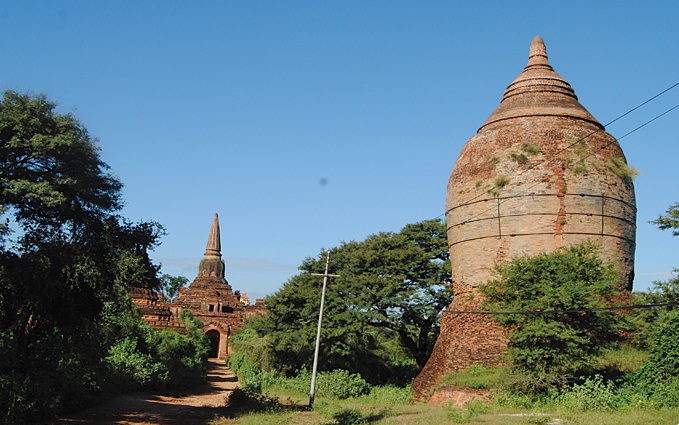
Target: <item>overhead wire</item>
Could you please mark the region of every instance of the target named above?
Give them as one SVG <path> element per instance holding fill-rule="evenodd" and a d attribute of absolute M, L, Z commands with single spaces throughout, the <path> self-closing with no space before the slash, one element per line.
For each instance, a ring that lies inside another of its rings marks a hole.
<path fill-rule="evenodd" d="M 482 311 L 474 310 L 470 311 L 464 310 L 445 310 L 443 311 L 449 314 L 460 314 L 483 315 L 535 315 L 558 314 L 564 314 L 585 313 L 603 311 L 610 311 L 627 310 L 674 306 L 679 305 L 677 302 L 668 302 L 670 303 L 647 304 L 637 305 L 621 306 L 594 308 L 577 308 L 562 310 L 545 310 L 539 309 L 528 311 Z"/>
<path fill-rule="evenodd" d="M 605 128 L 654 100 L 678 86 L 679 86 L 679 81 L 622 114 L 606 124 L 601 128 L 593 131 L 571 143 L 565 147 L 555 152 L 550 158 L 546 158 L 536 162 L 530 166 L 517 172 L 516 176 L 520 176 L 542 164 L 556 160 L 557 155 L 570 149 L 588 138 L 601 131 L 605 131 Z M 678 104 L 649 120 L 622 136 L 606 144 L 598 149 L 601 150 L 639 130 L 649 124 L 667 114 L 675 109 L 679 108 Z M 496 208 L 498 206 L 494 205 L 486 210 L 482 211 L 462 222 L 454 225 L 462 225 L 475 219 Z M 486 192 L 482 192 L 459 205 L 468 204 L 484 196 Z M 537 183 L 523 189 L 518 194 L 526 194 L 531 189 L 537 186 Z M 436 219 L 444 216 L 453 209 L 446 209 L 446 211 L 435 218 Z M 595 153 L 591 152 L 582 158 L 587 158 Z M 501 198 L 497 200 L 500 204 L 505 201 Z"/>

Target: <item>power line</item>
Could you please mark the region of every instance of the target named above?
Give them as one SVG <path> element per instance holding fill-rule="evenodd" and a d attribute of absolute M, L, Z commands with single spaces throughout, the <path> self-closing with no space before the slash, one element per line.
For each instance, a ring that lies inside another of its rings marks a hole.
<path fill-rule="evenodd" d="M 530 166 L 516 173 L 516 177 L 520 176 L 542 164 L 555 160 L 557 155 L 569 149 L 601 131 L 605 131 L 605 125 L 602 128 L 595 130 L 571 143 L 554 153 L 551 158 L 546 158 L 533 164 Z M 607 123 L 607 126 L 617 121 L 668 92 L 679 85 L 679 81 L 650 98 Z M 665 111 L 617 139 L 616 139 L 599 148 L 599 150 L 604 149 L 619 140 L 635 132 L 679 107 L 679 104 Z M 463 222 L 454 225 L 461 225 L 477 218 L 483 215 L 496 207 L 494 206 L 484 211 L 479 213 Z M 481 193 L 460 204 L 461 205 L 466 205 L 484 196 L 486 193 Z M 537 183 L 527 187 L 522 191 L 518 192 L 517 195 L 526 194 L 531 189 L 537 186 Z M 437 218 L 445 215 L 453 209 L 446 209 L 445 213 L 436 217 Z M 594 152 L 582 158 L 586 158 L 594 154 Z M 505 200 L 498 199 L 501 204 Z"/>
<path fill-rule="evenodd" d="M 638 109 L 669 91 L 679 85 L 679 81 L 671 86 L 652 97 L 635 107 L 604 125 L 606 127 L 610 125 L 629 114 L 634 111 Z"/>
<path fill-rule="evenodd" d="M 587 312 L 607 311 L 628 310 L 661 307 L 674 306 L 679 305 L 677 302 L 671 302 L 669 303 L 649 304 L 611 307 L 591 308 L 578 308 L 563 310 L 544 310 L 538 309 L 531 311 L 476 311 L 454 310 L 445 310 L 444 313 L 457 314 L 486 315 L 535 315 L 558 314 L 589 313 Z"/>

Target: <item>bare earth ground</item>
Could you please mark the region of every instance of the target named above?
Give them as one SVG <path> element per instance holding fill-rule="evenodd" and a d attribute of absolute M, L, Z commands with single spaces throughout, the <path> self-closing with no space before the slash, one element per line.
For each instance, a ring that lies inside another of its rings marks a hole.
<path fill-rule="evenodd" d="M 106 424 L 129 425 L 206 425 L 212 420 L 225 415 L 227 400 L 233 389 L 238 387 L 237 379 L 222 361 L 210 360 L 208 368 L 208 381 L 206 385 L 195 389 L 186 394 L 173 394 L 137 393 L 125 395 L 108 400 L 89 409 L 67 417 L 60 418 L 55 424 L 66 425 L 101 425 Z"/>

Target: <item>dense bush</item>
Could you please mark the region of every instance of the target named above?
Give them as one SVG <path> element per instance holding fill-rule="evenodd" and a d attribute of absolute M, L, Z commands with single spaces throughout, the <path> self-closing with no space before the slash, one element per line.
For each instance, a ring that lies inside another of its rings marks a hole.
<path fill-rule="evenodd" d="M 118 391 L 135 390 L 143 388 L 152 385 L 156 386 L 168 380 L 168 371 L 162 363 L 158 362 L 148 353 L 143 353 L 139 350 L 137 341 L 131 338 L 125 338 L 109 348 L 109 355 L 104 359 L 109 371 L 110 386 Z"/>
<path fill-rule="evenodd" d="M 330 398 L 343 399 L 359 397 L 370 393 L 371 387 L 359 374 L 353 374 L 345 370 L 339 369 L 327 372 L 323 371 L 317 373 L 316 382 L 316 395 Z M 298 372 L 297 376 L 286 381 L 286 385 L 290 388 L 304 393 L 309 394 L 311 381 L 311 373 L 308 369 L 304 368 Z"/>
<path fill-rule="evenodd" d="M 129 327 L 130 334 L 110 347 L 105 361 L 108 373 L 108 386 L 110 391 L 121 391 L 145 388 L 184 388 L 194 386 L 205 381 L 207 356 L 209 351 L 209 342 L 200 329 L 202 325 L 187 312 L 180 315 L 187 328 L 187 336 L 169 330 L 157 332 L 141 323 Z"/>
<path fill-rule="evenodd" d="M 650 344 L 647 361 L 637 373 L 633 375 L 632 382 L 640 395 L 640 399 L 645 400 L 659 406 L 670 407 L 679 407 L 679 310 L 673 310 L 662 316 L 655 324 L 656 328 L 655 335 Z"/>
<path fill-rule="evenodd" d="M 599 256 L 599 247 L 590 242 L 571 246 L 553 252 L 516 258 L 497 267 L 498 278 L 488 282 L 480 288 L 487 301 L 484 306 L 492 311 L 513 314 L 500 314 L 493 316 L 498 323 L 509 330 L 509 349 L 512 365 L 517 372 L 516 389 L 525 392 L 543 392 L 555 387 L 561 387 L 592 366 L 604 348 L 613 346 L 620 339 L 623 326 L 623 317 L 605 308 L 613 305 L 619 294 L 619 274 L 613 263 L 604 263 Z"/>
<path fill-rule="evenodd" d="M 257 394 L 262 392 L 262 383 L 263 377 L 266 372 L 261 371 L 258 365 L 244 352 L 231 354 L 227 358 L 227 364 L 238 378 L 239 383 L 242 390 L 247 393 Z"/>
<path fill-rule="evenodd" d="M 626 401 L 624 395 L 618 392 L 616 387 L 612 381 L 605 381 L 601 375 L 596 375 L 587 378 L 582 384 L 575 384 L 569 389 L 561 393 L 557 401 L 563 406 L 573 411 L 602 410 L 612 410 L 624 405 Z"/>

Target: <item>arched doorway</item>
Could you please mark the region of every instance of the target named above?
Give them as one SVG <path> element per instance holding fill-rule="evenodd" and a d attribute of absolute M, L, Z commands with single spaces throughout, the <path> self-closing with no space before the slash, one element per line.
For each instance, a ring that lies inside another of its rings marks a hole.
<path fill-rule="evenodd" d="M 212 329 L 205 332 L 205 334 L 208 338 L 210 342 L 210 349 L 208 357 L 211 358 L 219 358 L 220 336 L 219 330 Z"/>

